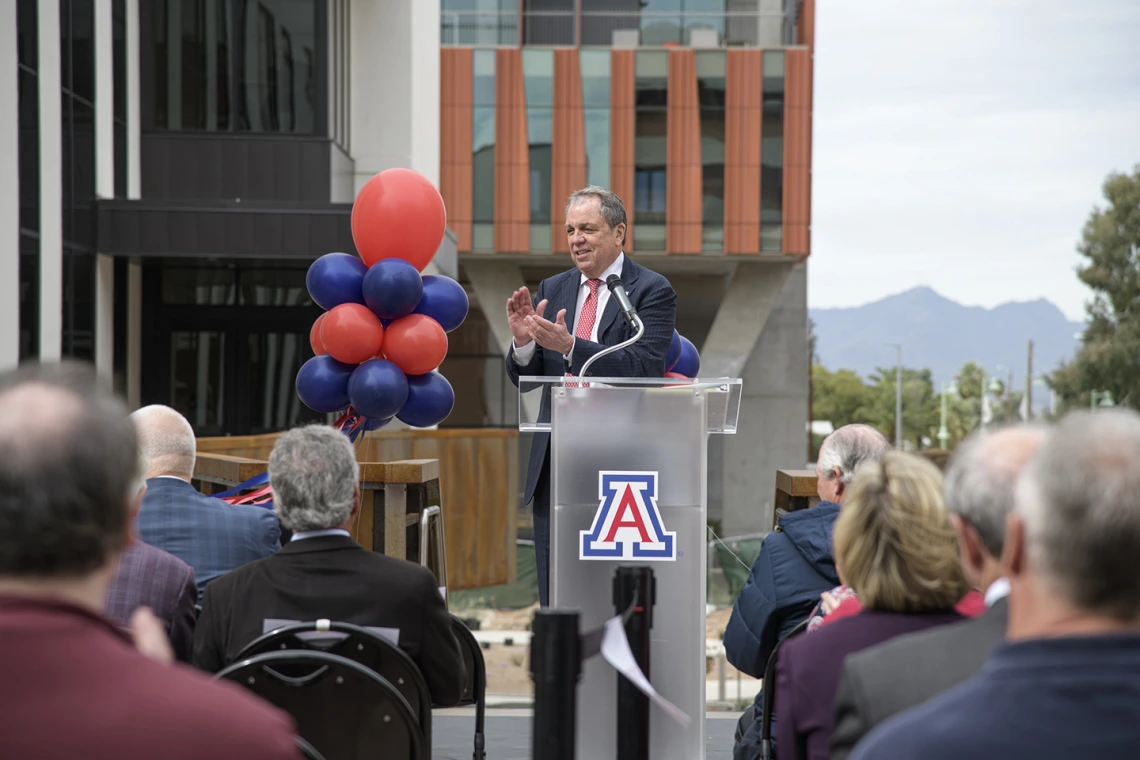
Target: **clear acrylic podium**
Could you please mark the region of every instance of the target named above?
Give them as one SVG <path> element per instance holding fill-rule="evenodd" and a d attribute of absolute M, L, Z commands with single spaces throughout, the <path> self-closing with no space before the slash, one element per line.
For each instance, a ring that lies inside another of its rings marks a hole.
<path fill-rule="evenodd" d="M 681 727 L 655 705 L 650 708 L 650 756 L 656 760 L 696 760 L 705 758 L 707 433 L 736 433 L 741 387 L 741 379 L 697 379 L 600 378 L 520 377 L 520 431 L 551 432 L 551 606 L 580 611 L 582 630 L 592 630 L 614 615 L 613 582 L 615 568 L 621 565 L 651 565 L 657 581 L 648 676 L 655 689 L 692 718 L 688 727 Z M 585 664 L 578 692 L 577 756 L 590 759 L 614 757 L 616 748 L 616 673 L 605 661 L 595 657 Z M 539 405 L 538 398 L 548 389 L 551 403 Z"/>

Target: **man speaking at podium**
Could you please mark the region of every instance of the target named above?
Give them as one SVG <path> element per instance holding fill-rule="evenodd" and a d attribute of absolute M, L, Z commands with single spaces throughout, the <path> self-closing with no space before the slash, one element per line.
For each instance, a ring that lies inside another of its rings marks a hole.
<path fill-rule="evenodd" d="M 606 285 L 608 277 L 618 274 L 631 303 L 646 327 L 641 340 L 590 365 L 589 377 L 662 377 L 676 319 L 676 294 L 666 278 L 637 264 L 622 251 L 627 229 L 627 215 L 620 197 L 599 186 L 589 186 L 571 194 L 565 212 L 567 240 L 574 268 L 541 282 L 534 300 L 525 286 L 516 291 L 505 305 L 514 342 L 506 358 L 507 373 L 517 387 L 520 376 L 544 376 L 578 375 L 584 363 L 600 351 L 629 339 L 634 333 L 625 319 L 619 319 L 619 304 Z M 534 533 L 540 604 L 545 607 L 549 601 L 550 517 L 551 480 L 548 433 L 535 433 L 530 454 L 524 502 L 533 502 Z M 548 388 L 541 400 L 540 421 L 551 419 L 551 402 Z"/>

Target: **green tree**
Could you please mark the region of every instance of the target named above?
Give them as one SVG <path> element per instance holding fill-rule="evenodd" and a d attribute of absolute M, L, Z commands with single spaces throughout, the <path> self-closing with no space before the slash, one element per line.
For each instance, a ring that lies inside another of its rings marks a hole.
<path fill-rule="evenodd" d="M 985 380 L 985 370 L 973 360 L 966 362 L 956 375 L 955 380 L 958 390 L 958 395 L 963 399 L 975 399 L 980 401 L 982 394 L 982 387 Z"/>
<path fill-rule="evenodd" d="M 902 371 L 902 426 L 903 440 L 916 450 L 936 445 L 936 437 L 940 421 L 940 399 L 934 392 L 930 369 L 917 370 L 904 367 Z M 866 410 L 863 421 L 874 426 L 894 443 L 895 437 L 896 383 L 897 368 L 877 368 L 869 378 L 873 393 L 873 402 Z"/>
<path fill-rule="evenodd" d="M 873 399 L 873 390 L 852 370 L 840 370 L 832 372 L 817 363 L 812 369 L 813 395 L 813 416 L 815 420 L 830 421 L 836 428 L 856 422 L 865 422 L 864 416 Z"/>
<path fill-rule="evenodd" d="M 1078 270 L 1078 278 L 1093 290 L 1093 297 L 1086 307 L 1088 321 L 1081 347 L 1072 362 L 1059 368 L 1047 377 L 1047 383 L 1057 393 L 1061 407 L 1089 404 L 1091 390 L 1109 391 L 1116 403 L 1134 406 L 1140 401 L 1140 164 L 1129 174 L 1111 173 L 1103 184 L 1103 192 L 1107 205 L 1093 210 L 1083 229 L 1078 251 L 1085 261 Z"/>

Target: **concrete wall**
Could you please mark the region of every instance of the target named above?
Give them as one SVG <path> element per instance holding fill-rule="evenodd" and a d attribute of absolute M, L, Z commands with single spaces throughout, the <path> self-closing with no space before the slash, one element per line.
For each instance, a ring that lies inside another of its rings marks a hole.
<path fill-rule="evenodd" d="M 792 268 L 742 375 L 744 383 L 738 433 L 733 436 L 715 436 L 710 452 L 710 519 L 721 519 L 723 536 L 746 534 L 766 530 L 771 526 L 776 469 L 804 468 L 807 457 L 808 378 L 809 366 L 807 352 L 807 275 L 805 263 Z M 719 470 L 721 484 L 720 502 L 714 514 L 711 496 Z"/>

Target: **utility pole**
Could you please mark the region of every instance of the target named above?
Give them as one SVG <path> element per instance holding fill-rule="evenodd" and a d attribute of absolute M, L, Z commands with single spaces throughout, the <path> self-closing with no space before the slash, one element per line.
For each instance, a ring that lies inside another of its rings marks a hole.
<path fill-rule="evenodd" d="M 897 351 L 896 386 L 895 432 L 896 438 L 896 449 L 903 449 L 902 426 L 902 344 L 888 344 L 895 347 Z"/>
<path fill-rule="evenodd" d="M 1008 382 L 1006 386 L 1005 397 L 1006 395 L 1006 423 L 1009 424 L 1013 422 L 1012 413 L 1013 409 L 1012 404 L 1013 371 L 1011 367 L 1008 372 Z"/>
<path fill-rule="evenodd" d="M 1028 355 L 1026 381 L 1026 421 L 1032 420 L 1033 415 L 1032 389 L 1033 385 L 1033 359 L 1034 343 L 1031 338 L 1028 342 Z"/>

